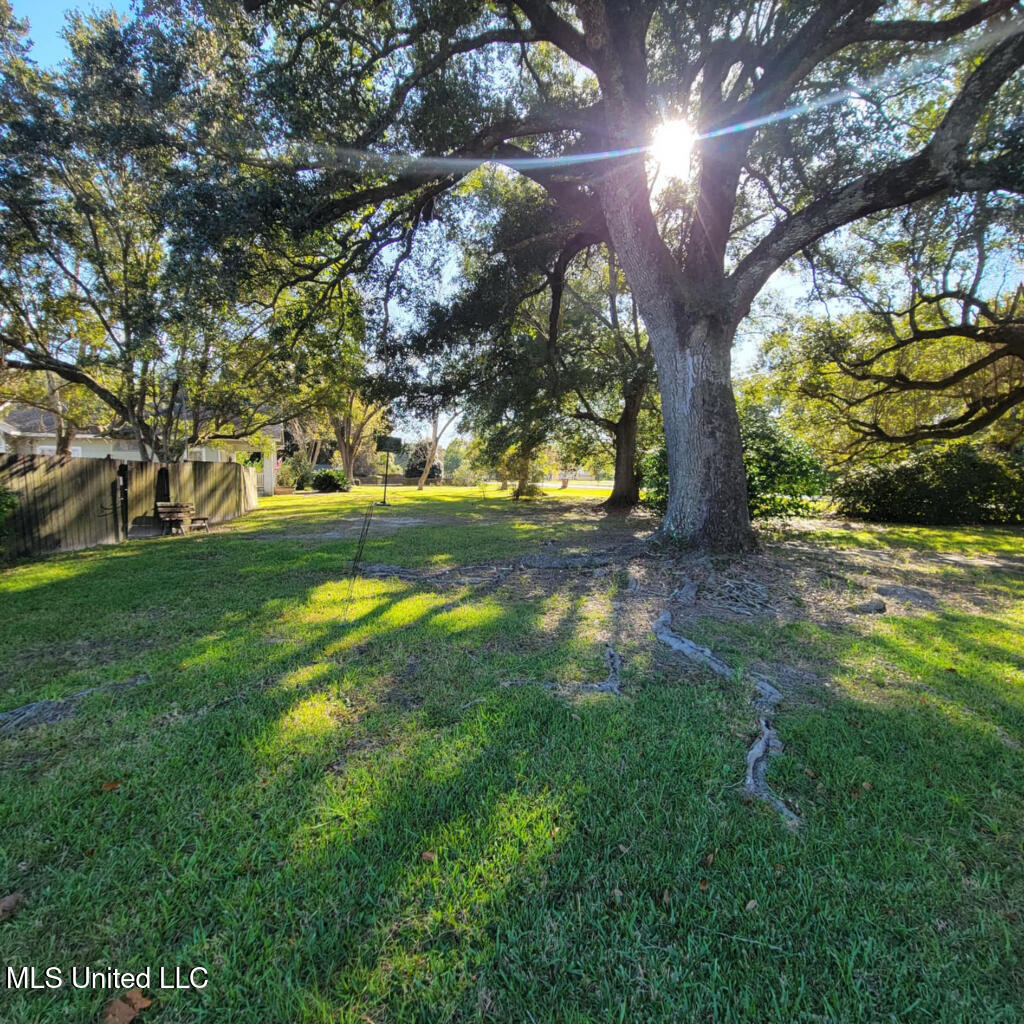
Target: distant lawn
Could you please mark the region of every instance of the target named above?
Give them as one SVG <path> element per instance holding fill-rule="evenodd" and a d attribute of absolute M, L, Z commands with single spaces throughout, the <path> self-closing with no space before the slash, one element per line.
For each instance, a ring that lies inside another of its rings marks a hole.
<path fill-rule="evenodd" d="M 623 568 L 535 575 L 516 571 L 495 587 L 347 577 L 361 520 L 379 488 L 341 494 L 280 496 L 213 534 L 143 541 L 47 559 L 0 572 L 0 710 L 146 675 L 141 685 L 85 697 L 75 717 L 0 740 L 0 897 L 19 890 L 27 900 L 0 929 L 4 966 L 207 967 L 211 984 L 202 991 L 158 991 L 140 1023 L 501 1022 L 1020 1021 L 1024 1015 L 1024 574 L 1009 560 L 959 566 L 939 554 L 1022 555 L 1020 533 L 996 530 L 922 530 L 809 524 L 773 535 L 768 551 L 783 580 L 811 580 L 825 597 L 794 596 L 804 614 L 744 618 L 695 613 L 686 631 L 740 668 L 756 661 L 797 666 L 816 681 L 779 716 L 786 752 L 771 763 L 771 783 L 805 819 L 791 833 L 766 805 L 741 802 L 745 752 L 754 727 L 748 684 L 716 680 L 681 663 L 651 639 L 647 624 L 686 570 L 645 563 L 639 588 Z M 390 509 L 376 509 L 364 561 L 409 566 L 453 566 L 620 544 L 651 529 L 649 519 L 600 516 L 595 496 L 552 487 L 550 497 L 517 504 L 495 489 L 389 488 Z M 99 1020 L 111 993 L 67 990 L 0 994 L 3 1024 Z M 850 617 L 840 610 L 889 565 L 892 579 L 938 594 L 937 606 Z M 572 683 L 602 679 L 606 642 L 624 656 L 625 696 L 565 693 Z M 805 553 L 834 548 L 834 576 Z M 553 681 L 563 690 L 504 683 Z"/>

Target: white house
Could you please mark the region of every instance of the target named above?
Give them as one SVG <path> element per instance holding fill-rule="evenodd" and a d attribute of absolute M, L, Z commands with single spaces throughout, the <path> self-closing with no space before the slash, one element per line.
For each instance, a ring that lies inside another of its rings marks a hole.
<path fill-rule="evenodd" d="M 28 407 L 0 406 L 0 454 L 29 455 L 55 455 L 57 448 L 56 417 L 51 413 Z M 138 446 L 130 435 L 112 436 L 99 433 L 95 428 L 87 428 L 74 435 L 70 447 L 72 457 L 89 458 L 111 458 L 121 461 L 142 461 Z M 261 451 L 251 438 L 218 442 L 217 446 L 200 446 L 187 449 L 187 460 L 199 462 L 236 462 L 240 456 Z M 263 459 L 263 469 L 258 478 L 260 494 L 273 494 L 276 471 L 276 457 Z M 279 425 L 264 430 L 280 443 L 283 439 L 283 430 Z"/>

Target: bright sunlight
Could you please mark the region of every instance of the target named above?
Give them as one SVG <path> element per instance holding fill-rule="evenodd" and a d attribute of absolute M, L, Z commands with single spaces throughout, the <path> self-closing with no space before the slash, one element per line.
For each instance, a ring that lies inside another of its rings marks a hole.
<path fill-rule="evenodd" d="M 692 154 L 697 138 L 697 134 L 692 126 L 685 120 L 677 119 L 663 122 L 654 131 L 650 152 L 661 171 L 671 178 L 683 178 L 688 176 Z"/>

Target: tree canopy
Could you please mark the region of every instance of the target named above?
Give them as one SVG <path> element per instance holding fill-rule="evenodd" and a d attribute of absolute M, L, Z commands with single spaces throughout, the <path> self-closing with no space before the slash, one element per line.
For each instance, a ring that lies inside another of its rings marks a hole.
<path fill-rule="evenodd" d="M 772 273 L 845 224 L 933 197 L 1024 189 L 1017 116 L 1024 45 L 1019 6 L 1010 0 L 957 3 L 942 11 L 927 3 L 841 2 L 807 6 L 752 0 L 732 4 L 523 0 L 508 5 L 438 1 L 408 5 L 246 0 L 236 6 L 208 3 L 204 13 L 246 58 L 235 86 L 275 128 L 270 140 L 231 130 L 231 160 L 244 171 L 221 195 L 247 209 L 258 201 L 273 223 L 311 237 L 329 227 L 347 244 L 335 267 L 381 252 L 445 209 L 445 199 L 481 161 L 503 161 L 543 189 L 577 228 L 608 240 L 617 254 L 655 352 L 667 440 L 670 492 L 664 531 L 684 543 L 740 549 L 751 544 L 736 411 L 730 385 L 730 351 L 737 326 Z M 648 151 L 657 124 L 674 119 L 688 122 L 692 159 L 675 162 L 677 179 L 654 188 Z"/>
<path fill-rule="evenodd" d="M 196 262 L 178 248 L 167 216 L 180 171 L 175 147 L 139 137 L 159 116 L 145 113 L 141 87 L 126 99 L 116 80 L 135 32 L 111 16 L 75 20 L 70 38 L 72 57 L 58 72 L 42 72 L 26 60 L 20 26 L 3 10 L 5 47 L 0 91 L 7 124 L 0 138 L 0 339 L 5 369 L 21 382 L 11 392 L 30 399 L 33 377 L 43 376 L 49 384 L 34 402 L 69 417 L 74 411 L 66 396 L 93 412 L 99 402 L 107 410 L 106 427 L 130 431 L 144 458 L 172 459 L 207 441 L 249 436 L 306 408 L 328 384 L 361 325 L 361 304 L 349 285 L 339 291 L 326 312 L 318 294 L 316 316 L 311 315 L 311 291 L 295 284 L 274 303 L 270 288 L 252 288 L 246 294 L 224 290 L 219 260 Z M 149 99 L 163 108 L 159 83 L 151 80 Z"/>

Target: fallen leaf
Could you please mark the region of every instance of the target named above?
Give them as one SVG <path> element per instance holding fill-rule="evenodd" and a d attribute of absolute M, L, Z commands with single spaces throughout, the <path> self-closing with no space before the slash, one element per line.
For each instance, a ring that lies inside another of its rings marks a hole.
<path fill-rule="evenodd" d="M 817 778 L 816 773 L 810 769 L 805 769 L 805 773 L 809 778 L 813 779 Z"/>
<path fill-rule="evenodd" d="M 670 906 L 670 893 L 667 887 L 663 892 L 661 899 L 662 904 L 666 907 Z"/>
<path fill-rule="evenodd" d="M 748 912 L 755 910 L 758 906 L 758 902 L 754 899 L 750 899 L 746 904 L 745 909 Z"/>
<path fill-rule="evenodd" d="M 430 863 L 434 863 L 436 860 L 436 854 L 432 851 L 427 851 L 421 852 L 421 859 L 425 862 Z"/>
<path fill-rule="evenodd" d="M 713 864 L 715 855 L 714 852 L 710 852 L 702 858 L 701 863 L 709 868 Z"/>
<path fill-rule="evenodd" d="M 137 1018 L 139 1012 L 152 1004 L 152 1000 L 145 997 L 140 989 L 136 988 L 127 992 L 121 997 L 114 1000 L 108 1005 L 103 1020 L 104 1024 L 129 1024 Z"/>
<path fill-rule="evenodd" d="M 873 785 L 869 782 L 865 781 L 862 784 L 862 788 L 867 791 L 871 791 L 873 789 Z"/>
<path fill-rule="evenodd" d="M 110 792 L 119 788 L 123 783 L 119 780 L 103 782 L 99 790 L 102 792 Z"/>
<path fill-rule="evenodd" d="M 615 887 L 612 892 L 612 901 L 617 905 L 621 904 L 623 898 L 623 894 L 621 890 Z"/>
<path fill-rule="evenodd" d="M 85 858 L 92 858 L 95 854 L 95 848 L 91 848 L 86 850 L 84 854 Z"/>
<path fill-rule="evenodd" d="M 624 854 L 628 852 L 629 847 L 621 843 L 617 847 L 620 853 Z"/>
<path fill-rule="evenodd" d="M 699 883 L 699 887 L 701 891 L 707 891 L 709 886 L 709 882 L 707 878 L 701 878 Z"/>
<path fill-rule="evenodd" d="M 581 717 L 577 714 L 572 712 L 571 717 L 571 718 L 577 721 L 581 721 Z"/>
<path fill-rule="evenodd" d="M 14 915 L 25 899 L 24 894 L 19 891 L 15 891 L 0 899 L 0 922 Z"/>

